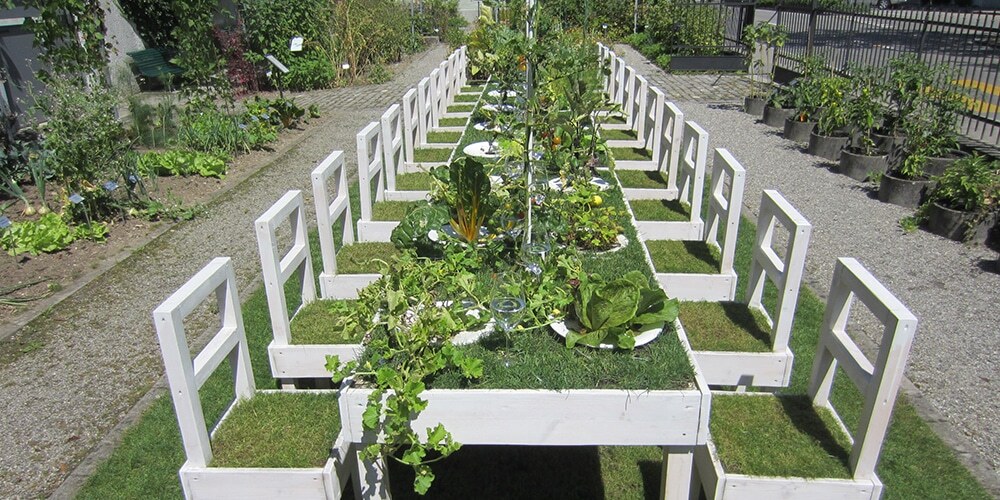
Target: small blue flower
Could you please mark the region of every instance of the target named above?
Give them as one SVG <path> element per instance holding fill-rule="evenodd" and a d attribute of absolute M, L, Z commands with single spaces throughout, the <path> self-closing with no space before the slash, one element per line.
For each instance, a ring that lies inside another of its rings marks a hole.
<path fill-rule="evenodd" d="M 543 153 L 541 152 L 532 152 L 531 154 L 531 158 L 535 160 L 541 160 L 543 157 Z"/>
<path fill-rule="evenodd" d="M 0 229 L 5 229 L 10 226 L 12 224 L 9 218 L 5 216 L 0 216 Z"/>
<path fill-rule="evenodd" d="M 246 130 L 247 129 L 247 125 L 243 123 L 241 123 L 237 126 L 242 130 Z"/>
<path fill-rule="evenodd" d="M 84 201 L 84 197 L 83 197 L 78 193 L 74 193 L 67 199 L 74 204 L 78 204 Z"/>
<path fill-rule="evenodd" d="M 135 174 L 130 174 L 128 177 L 128 181 L 132 184 L 134 184 L 138 183 L 138 179 Z"/>
<path fill-rule="evenodd" d="M 117 183 L 113 180 L 109 180 L 103 184 L 103 188 L 107 191 L 109 192 L 113 192 L 115 190 L 119 187 Z"/>

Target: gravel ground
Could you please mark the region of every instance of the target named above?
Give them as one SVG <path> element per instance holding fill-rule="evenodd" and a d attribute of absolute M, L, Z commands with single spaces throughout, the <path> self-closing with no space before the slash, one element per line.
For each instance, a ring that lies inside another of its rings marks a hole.
<path fill-rule="evenodd" d="M 52 313 L 36 321 L 31 327 L 44 333 L 45 345 L 0 368 L 0 396 L 4 409 L 0 416 L 0 497 L 29 498 L 50 495 L 90 453 L 106 453 L 124 417 L 142 413 L 133 407 L 162 375 L 162 362 L 150 315 L 154 307 L 215 256 L 232 256 L 243 297 L 256 288 L 260 271 L 252 222 L 288 189 L 302 189 L 311 208 L 309 174 L 316 164 L 334 149 L 343 149 L 348 160 L 355 157 L 355 134 L 367 123 L 374 120 L 444 59 L 448 49 L 438 44 L 397 69 L 397 77 L 385 84 L 320 91 L 297 96 L 299 105 L 319 104 L 324 115 L 297 145 L 262 167 L 260 171 L 213 202 L 205 216 L 176 226 L 58 305 Z M 60 488 L 55 496 L 70 496 L 85 473 L 76 472 L 71 486 Z M 88 467 L 99 460 L 87 459 Z M 153 399 L 148 395 L 140 406 Z"/>
<path fill-rule="evenodd" d="M 1000 372 L 996 361 L 1000 356 L 1000 314 L 996 314 L 1000 296 L 997 252 L 984 247 L 969 247 L 920 230 L 905 235 L 896 222 L 901 218 L 913 214 L 911 210 L 877 201 L 872 187 L 831 171 L 834 164 L 805 153 L 804 148 L 782 138 L 779 130 L 759 123 L 732 101 L 715 103 L 686 101 L 684 95 L 668 95 L 685 114 L 685 119 L 697 122 L 710 134 L 710 148 L 728 148 L 747 170 L 744 214 L 756 218 L 762 189 L 777 189 L 813 224 L 805 281 L 825 299 L 837 257 L 856 257 L 918 316 L 920 322 L 906 372 L 913 385 L 908 387 L 922 414 L 996 495 L 1000 495 L 1000 383 Z M 629 48 L 618 45 L 615 50 L 653 83 L 664 88 L 677 87 L 668 80 L 688 78 L 665 74 Z"/>

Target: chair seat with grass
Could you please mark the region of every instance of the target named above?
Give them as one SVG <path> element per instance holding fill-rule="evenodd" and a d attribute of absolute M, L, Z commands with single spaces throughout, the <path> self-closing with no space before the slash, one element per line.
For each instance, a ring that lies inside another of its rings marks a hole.
<path fill-rule="evenodd" d="M 745 303 L 727 302 L 681 302 L 679 317 L 708 383 L 712 385 L 771 387 L 786 387 L 790 382 L 793 357 L 789 342 L 811 230 L 811 224 L 775 190 L 764 190 L 757 225 L 756 242 L 752 250 L 751 265 Z M 780 255 L 775 250 L 776 246 L 784 248 Z M 780 226 L 784 234 L 777 233 Z"/>
<path fill-rule="evenodd" d="M 640 235 L 647 240 L 667 240 L 694 241 L 704 239 L 705 224 L 702 218 L 702 207 L 708 146 L 708 133 L 691 120 L 685 123 L 683 145 L 684 152 L 681 159 L 677 180 L 679 191 L 679 198 L 674 200 L 633 200 L 628 202 L 636 219 L 636 227 Z"/>
<path fill-rule="evenodd" d="M 356 299 L 358 291 L 379 278 L 378 268 L 372 264 L 373 255 L 388 259 L 397 252 L 393 244 L 386 242 L 355 243 L 348 179 L 342 151 L 334 151 L 315 168 L 311 175 L 317 222 L 317 228 L 323 268 L 319 276 L 320 296 L 325 299 Z M 339 250 L 334 237 L 335 229 L 339 229 L 341 242 Z"/>
<path fill-rule="evenodd" d="M 337 327 L 335 312 L 338 306 L 333 299 L 317 301 L 315 280 L 304 214 L 305 210 L 302 193 L 296 190 L 288 192 L 254 222 L 255 227 L 273 336 L 268 351 L 273 376 L 281 380 L 286 388 L 294 388 L 294 379 L 309 378 L 328 379 L 330 374 L 325 369 L 326 355 L 337 355 L 342 360 L 356 360 L 362 350 L 359 339 Z M 288 222 L 291 238 L 290 245 L 279 245 L 279 231 Z M 289 295 L 297 296 L 298 306 L 289 307 Z M 282 253 L 281 248 L 288 249 Z"/>
<path fill-rule="evenodd" d="M 404 131 L 405 125 L 399 104 L 393 104 L 381 117 L 380 122 L 385 178 L 385 199 L 391 201 L 410 201 L 426 199 L 429 193 L 430 185 L 429 174 L 421 168 L 406 169 Z"/>
<path fill-rule="evenodd" d="M 710 182 L 708 215 L 703 239 L 699 241 L 687 241 L 649 240 L 641 235 L 657 281 L 663 290 L 670 296 L 683 301 L 727 301 L 735 299 L 737 275 L 733 266 L 742 204 L 746 171 L 726 149 L 716 149 L 712 176 Z"/>
<path fill-rule="evenodd" d="M 678 198 L 678 169 L 680 162 L 685 127 L 683 113 L 672 102 L 666 102 L 664 94 L 658 88 L 650 87 L 653 98 L 649 100 L 653 105 L 652 116 L 647 116 L 649 131 L 647 144 L 643 147 L 651 152 L 651 160 L 628 160 L 615 152 L 615 171 L 627 200 L 673 200 Z"/>
<path fill-rule="evenodd" d="M 758 393 L 713 395 L 709 443 L 695 450 L 696 481 L 702 485 L 707 499 L 740 498 L 748 499 L 799 498 L 804 499 L 881 498 L 883 486 L 875 472 L 917 325 L 917 318 L 855 259 L 841 258 L 836 264 L 807 395 L 777 395 Z M 867 358 L 848 333 L 853 304 L 859 300 L 884 327 L 874 364 Z M 848 391 L 834 390 L 834 381 L 842 382 L 837 367 L 861 392 L 860 409 L 852 405 Z M 857 413 L 856 418 L 846 418 L 833 406 L 835 402 L 848 416 Z"/>
<path fill-rule="evenodd" d="M 612 127 L 602 131 L 601 135 L 607 140 L 606 145 L 610 147 L 626 147 L 652 150 L 647 140 L 652 129 L 650 125 L 650 115 L 655 116 L 655 108 L 650 104 L 655 104 L 655 99 L 650 100 L 650 88 L 647 80 L 636 72 L 634 78 L 634 90 L 630 93 L 628 101 L 623 104 L 626 116 L 632 116 L 631 127 L 627 129 Z"/>
<path fill-rule="evenodd" d="M 357 134 L 357 150 L 358 180 L 360 192 L 360 217 L 357 223 L 357 230 L 358 240 L 364 242 L 389 242 L 392 231 L 401 219 L 391 220 L 380 220 L 374 217 L 374 206 L 376 202 L 383 203 L 412 203 L 386 200 L 386 176 L 383 147 L 383 137 L 379 123 L 371 122 Z"/>
<path fill-rule="evenodd" d="M 340 499 L 354 462 L 355 453 L 341 437 L 337 391 L 257 391 L 255 385 L 232 262 L 230 258 L 216 258 L 155 309 L 153 316 L 186 457 L 178 476 L 187 499 L 263 498 Z M 210 430 L 206 421 L 199 390 L 207 381 L 223 374 L 212 375 L 227 359 L 236 397 L 225 410 L 220 421 Z M 184 321 L 211 296 L 214 300 L 220 327 L 200 353 L 192 359 Z"/>

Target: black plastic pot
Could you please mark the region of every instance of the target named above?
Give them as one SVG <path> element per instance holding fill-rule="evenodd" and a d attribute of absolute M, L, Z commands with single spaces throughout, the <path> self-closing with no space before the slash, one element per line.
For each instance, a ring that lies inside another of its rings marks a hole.
<path fill-rule="evenodd" d="M 849 137 L 846 135 L 836 135 L 830 136 L 818 134 L 814 129 L 809 136 L 807 149 L 807 153 L 833 161 L 837 161 L 841 158 L 841 153 L 846 147 Z"/>
<path fill-rule="evenodd" d="M 859 181 L 864 181 L 873 173 L 885 173 L 888 169 L 888 159 L 887 155 L 872 156 L 854 153 L 849 150 L 844 150 L 841 154 L 839 172 L 852 178 Z"/>
<path fill-rule="evenodd" d="M 809 141 L 809 137 L 817 122 L 809 121 L 799 121 L 790 116 L 784 123 L 784 130 L 783 135 L 786 139 L 801 143 L 805 143 Z"/>
<path fill-rule="evenodd" d="M 744 109 L 746 113 L 760 118 L 764 113 L 766 102 L 765 98 L 753 97 L 745 97 L 744 104 Z"/>
<path fill-rule="evenodd" d="M 974 225 L 975 213 L 953 210 L 935 203 L 929 206 L 927 229 L 933 233 L 957 241 L 967 241 L 971 243 L 981 244 L 986 242 L 992 227 L 996 222 L 996 215 L 992 214 Z"/>
<path fill-rule="evenodd" d="M 871 136 L 875 144 L 875 146 L 880 152 L 891 155 L 899 151 L 903 148 L 906 138 L 904 135 L 888 135 L 875 132 Z"/>
<path fill-rule="evenodd" d="M 928 176 L 937 176 L 943 174 L 946 169 L 959 159 L 967 155 L 965 152 L 954 150 L 945 156 L 939 157 L 929 157 L 927 163 L 924 168 L 924 173 Z"/>
<path fill-rule="evenodd" d="M 793 115 L 795 110 L 792 108 L 780 108 L 769 106 L 764 107 L 763 116 L 763 121 L 766 125 L 777 128 L 782 128 L 786 119 Z"/>
<path fill-rule="evenodd" d="M 878 192 L 878 198 L 880 201 L 910 208 L 916 208 L 926 201 L 928 195 L 935 183 L 927 179 L 912 180 L 896 177 L 887 172 L 882 178 Z"/>

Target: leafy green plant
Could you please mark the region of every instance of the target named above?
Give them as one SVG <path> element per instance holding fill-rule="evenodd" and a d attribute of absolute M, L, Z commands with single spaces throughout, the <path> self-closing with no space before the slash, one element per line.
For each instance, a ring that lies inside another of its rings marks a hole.
<path fill-rule="evenodd" d="M 990 161 L 985 157 L 978 155 L 972 155 L 955 161 L 941 176 L 936 177 L 937 184 L 929 196 L 931 200 L 941 205 L 954 210 L 979 213 L 984 215 L 997 210 L 1000 193 L 1000 161 L 995 160 Z"/>
<path fill-rule="evenodd" d="M 886 112 L 884 102 L 886 98 L 886 90 L 883 83 L 884 77 L 882 70 L 872 67 L 856 66 L 851 68 L 850 89 L 846 96 L 846 108 L 847 120 L 854 128 L 851 138 L 851 148 L 856 152 L 870 156 L 876 154 L 876 145 L 873 138 L 874 131 L 883 124 Z"/>
<path fill-rule="evenodd" d="M 451 188 L 454 192 L 454 201 L 452 207 L 452 216 L 450 222 L 452 229 L 467 242 L 475 244 L 480 236 L 480 229 L 496 207 L 490 201 L 491 183 L 482 163 L 470 157 L 462 157 L 452 162 L 449 168 Z"/>
<path fill-rule="evenodd" d="M 669 299 L 659 287 L 651 287 L 647 276 L 638 271 L 631 271 L 622 277 L 608 281 L 595 274 L 582 274 L 573 296 L 572 313 L 579 323 L 580 331 L 568 331 L 566 342 L 568 349 L 580 344 L 596 347 L 603 343 L 608 343 L 624 349 L 635 348 L 635 334 L 643 331 L 651 325 L 673 321 L 677 316 L 678 304 L 676 299 Z"/>
<path fill-rule="evenodd" d="M 775 67 L 773 59 L 775 48 L 783 47 L 788 37 L 788 32 L 784 25 L 763 21 L 744 27 L 743 36 L 743 42 L 746 46 L 749 72 L 749 80 L 748 96 L 752 98 L 762 98 L 769 94 L 768 90 L 771 86 Z"/>
<path fill-rule="evenodd" d="M 419 206 L 408 212 L 392 232 L 390 240 L 399 250 L 414 249 L 418 255 L 427 257 L 440 256 L 442 251 L 439 234 L 438 233 L 445 224 L 449 224 L 451 218 L 450 211 L 447 205 L 439 204 L 429 204 Z"/>
<path fill-rule="evenodd" d="M 96 241 L 105 241 L 108 232 L 107 226 L 100 222 L 93 222 L 73 227 L 68 225 L 62 216 L 51 212 L 41 216 L 37 221 L 26 221 L 16 222 L 6 229 L 0 231 L 0 246 L 10 254 L 14 256 L 26 253 L 33 255 L 56 252 L 65 248 L 77 239 L 90 239 Z"/>
<path fill-rule="evenodd" d="M 472 294 L 473 275 L 466 269 L 455 269 L 452 265 L 464 263 L 462 259 L 439 261 L 429 261 L 410 254 L 405 254 L 386 267 L 384 276 L 361 291 L 354 314 L 359 314 L 367 330 L 364 336 L 365 351 L 360 361 L 342 362 L 335 356 L 327 356 L 327 367 L 336 382 L 353 375 L 356 384 L 372 389 L 362 420 L 364 430 L 382 433 L 382 442 L 364 446 L 360 453 L 361 459 L 390 458 L 412 467 L 415 471 L 414 490 L 420 494 L 426 494 L 435 477 L 429 465 L 457 451 L 461 446 L 441 424 L 426 430 L 423 436 L 410 427 L 411 420 L 427 407 L 428 402 L 421 398 L 427 380 L 446 369 L 456 369 L 467 379 L 481 377 L 483 368 L 481 360 L 469 357 L 453 346 L 448 340 L 461 329 L 463 312 L 437 305 L 441 299 L 434 291 L 460 289 L 462 294 Z"/>
<path fill-rule="evenodd" d="M 155 152 L 147 152 L 140 157 L 137 163 L 137 168 L 140 172 L 161 175 L 198 175 L 204 177 L 215 177 L 221 179 L 225 177 L 227 158 L 208 153 L 186 150 L 172 150 L 161 153 Z"/>
<path fill-rule="evenodd" d="M 392 79 L 392 72 L 382 64 L 377 64 L 370 66 L 368 73 L 368 79 L 370 83 L 379 84 L 387 82 Z"/>
<path fill-rule="evenodd" d="M 817 124 L 817 132 L 822 135 L 830 136 L 837 135 L 846 135 L 844 130 L 850 122 L 848 111 L 845 101 L 850 82 L 847 78 L 831 74 L 818 80 L 818 88 L 820 97 Z"/>
<path fill-rule="evenodd" d="M 551 202 L 557 226 L 554 232 L 558 234 L 561 242 L 583 250 L 606 250 L 616 245 L 618 236 L 622 231 L 621 221 L 626 212 L 612 206 L 604 204 L 599 190 L 587 180 L 573 182 L 572 188 Z"/>
<path fill-rule="evenodd" d="M 824 62 L 820 57 L 810 56 L 803 60 L 802 76 L 793 81 L 789 88 L 791 101 L 796 110 L 795 119 L 801 122 L 816 120 L 818 113 L 823 101 L 823 91 L 821 85 L 822 76 L 820 72 L 824 70 Z"/>

